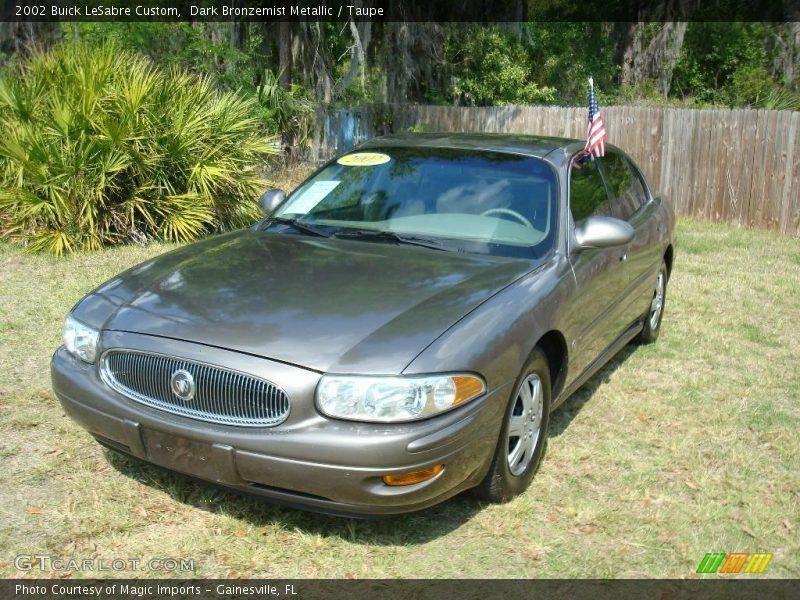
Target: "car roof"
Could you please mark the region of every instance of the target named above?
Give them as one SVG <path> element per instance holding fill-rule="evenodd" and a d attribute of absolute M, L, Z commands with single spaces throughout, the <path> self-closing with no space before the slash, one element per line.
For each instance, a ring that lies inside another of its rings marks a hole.
<path fill-rule="evenodd" d="M 375 137 L 357 148 L 392 147 L 421 147 L 470 149 L 521 154 L 542 158 L 556 150 L 563 150 L 568 153 L 572 153 L 584 145 L 584 141 L 568 138 L 500 133 L 404 133 Z"/>

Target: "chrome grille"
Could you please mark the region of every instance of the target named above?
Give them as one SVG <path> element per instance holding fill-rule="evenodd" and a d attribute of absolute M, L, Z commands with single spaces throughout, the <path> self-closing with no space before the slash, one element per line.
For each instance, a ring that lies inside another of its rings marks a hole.
<path fill-rule="evenodd" d="M 280 388 L 265 380 L 231 370 L 194 361 L 146 352 L 110 350 L 104 354 L 101 365 L 102 377 L 111 388 L 136 401 L 168 412 L 215 423 L 244 426 L 276 426 L 288 417 L 290 407 L 288 397 Z M 187 371 L 194 378 L 194 396 L 189 400 L 185 400 L 172 391 L 171 378 L 179 371 Z"/>

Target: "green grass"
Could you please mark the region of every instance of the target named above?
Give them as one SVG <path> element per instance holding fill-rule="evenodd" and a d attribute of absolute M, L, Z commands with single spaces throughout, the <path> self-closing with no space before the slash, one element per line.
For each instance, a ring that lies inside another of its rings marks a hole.
<path fill-rule="evenodd" d="M 764 576 L 800 578 L 800 368 L 800 241 L 768 233 L 682 220 L 661 339 L 654 346 L 626 349 L 554 415 L 547 456 L 530 490 L 507 505 L 485 506 L 462 496 L 425 512 L 384 521 L 366 522 L 321 516 L 282 508 L 194 484 L 163 471 L 107 452 L 64 416 L 49 387 L 48 358 L 59 343 L 62 318 L 83 293 L 123 269 L 167 250 L 169 246 L 128 247 L 58 260 L 24 254 L 14 247 L 0 244 L 0 466 L 5 484 L 0 489 L 0 576 L 19 575 L 12 562 L 16 554 L 48 553 L 66 558 L 194 557 L 197 577 L 691 577 L 706 552 L 765 551 L 775 555 Z"/>

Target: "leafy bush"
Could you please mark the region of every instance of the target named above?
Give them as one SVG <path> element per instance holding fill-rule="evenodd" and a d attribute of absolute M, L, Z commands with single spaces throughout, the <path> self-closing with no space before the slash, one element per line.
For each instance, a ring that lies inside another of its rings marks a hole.
<path fill-rule="evenodd" d="M 35 52 L 16 66 L 13 72 L 0 79 L 0 234 L 23 242 L 32 250 L 47 251 L 58 255 L 79 250 L 94 250 L 112 244 L 157 238 L 185 242 L 208 232 L 243 226 L 258 217 L 257 197 L 266 184 L 260 173 L 266 155 L 275 152 L 260 130 L 256 101 L 217 90 L 210 81 L 176 69 L 162 70 L 140 56 L 109 46 L 61 45 L 48 52 Z"/>
<path fill-rule="evenodd" d="M 776 83 L 772 76 L 761 69 L 747 66 L 739 69 L 734 73 L 729 91 L 729 103 L 731 107 L 744 106 L 776 110 L 800 110 L 800 96 L 789 89 Z"/>
<path fill-rule="evenodd" d="M 672 95 L 695 98 L 698 102 L 739 106 L 757 103 L 757 99 L 770 86 L 767 55 L 764 41 L 767 34 L 767 23 L 735 23 L 693 22 L 687 28 L 681 53 L 673 74 Z"/>
<path fill-rule="evenodd" d="M 453 56 L 454 88 L 454 96 L 462 103 L 468 105 L 497 105 L 551 103 L 555 101 L 556 90 L 552 87 L 538 85 L 534 80 L 534 67 L 523 44 L 512 35 L 504 34 L 497 30 L 482 28 L 469 29 L 470 35 L 464 41 L 464 47 L 460 48 L 454 39 L 450 41 L 448 54 Z"/>
<path fill-rule="evenodd" d="M 731 78 L 731 83 L 728 88 L 729 101 L 730 107 L 743 106 L 760 106 L 764 99 L 769 95 L 775 84 L 771 76 L 762 68 L 747 65 L 739 68 L 734 72 Z"/>

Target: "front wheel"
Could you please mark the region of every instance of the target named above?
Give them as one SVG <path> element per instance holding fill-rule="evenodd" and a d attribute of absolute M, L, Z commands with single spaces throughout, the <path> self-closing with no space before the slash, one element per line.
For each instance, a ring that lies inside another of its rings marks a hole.
<path fill-rule="evenodd" d="M 476 489 L 477 496 L 484 500 L 498 503 L 507 501 L 526 490 L 541 461 L 545 450 L 551 398 L 551 387 L 549 367 L 544 353 L 537 348 L 519 377 L 505 413 L 500 436 L 489 471 L 482 482 Z"/>
<path fill-rule="evenodd" d="M 644 317 L 644 325 L 642 330 L 636 340 L 637 344 L 649 344 L 655 342 L 660 332 L 666 298 L 666 289 L 668 277 L 666 264 L 662 261 L 661 267 L 657 273 L 653 295 L 648 311 Z"/>

